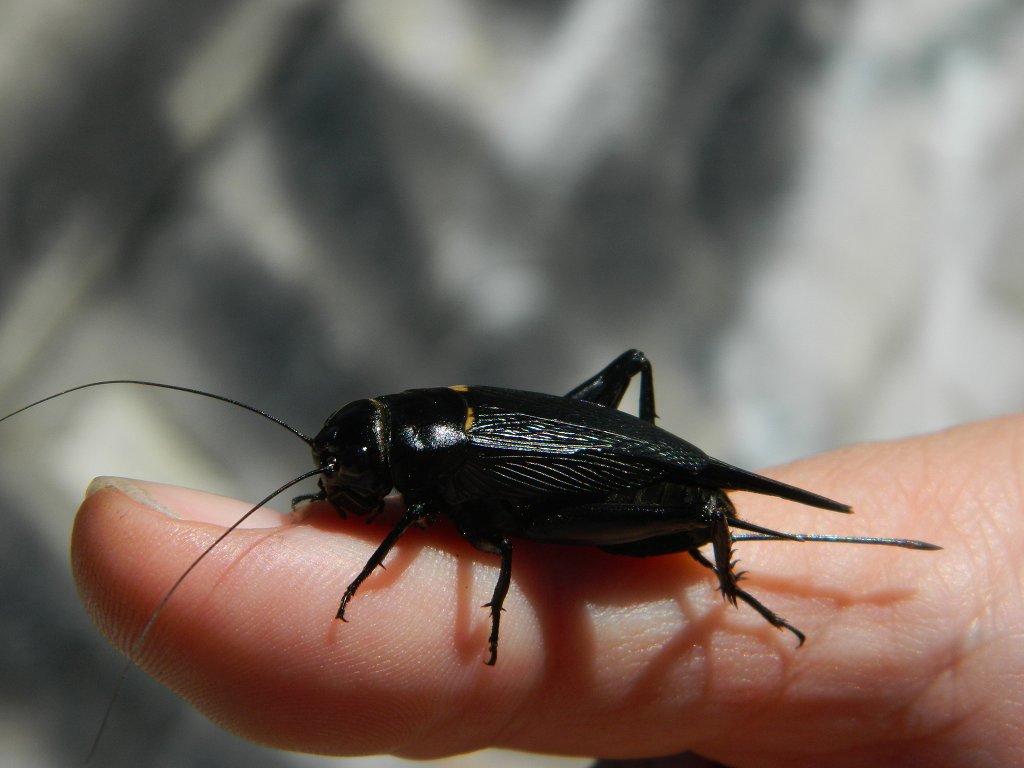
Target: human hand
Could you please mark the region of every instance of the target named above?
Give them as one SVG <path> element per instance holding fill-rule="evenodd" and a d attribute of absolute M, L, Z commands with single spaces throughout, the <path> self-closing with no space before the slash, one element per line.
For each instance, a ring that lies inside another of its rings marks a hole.
<path fill-rule="evenodd" d="M 331 754 L 389 753 L 425 759 L 492 746 L 565 754 L 636 757 L 693 751 L 731 766 L 1024 765 L 1020 710 L 1024 702 L 1024 570 L 1024 417 L 1014 416 L 899 442 L 856 446 L 777 469 L 771 476 L 855 505 L 850 518 L 750 494 L 732 494 L 741 516 L 784 531 L 917 538 L 943 545 L 941 553 L 839 544 L 743 542 L 736 545 L 750 592 L 808 635 L 802 649 L 748 608 L 725 605 L 715 590 L 714 576 L 685 556 L 630 559 L 598 551 L 517 541 L 497 666 L 485 666 L 489 600 L 498 559 L 471 548 L 447 522 L 406 535 L 349 606 L 347 624 L 332 620 L 343 590 L 385 534 L 387 522 L 342 521 L 324 504 L 303 525 L 283 525 L 288 518 L 261 510 L 257 527 L 235 531 L 196 568 L 164 609 L 137 662 L 225 728 L 272 747 Z M 225 526 L 247 510 L 247 504 L 176 488 L 119 481 L 95 489 L 78 512 L 72 547 L 74 570 L 83 598 L 101 628 L 122 649 L 128 648 L 169 586 Z"/>

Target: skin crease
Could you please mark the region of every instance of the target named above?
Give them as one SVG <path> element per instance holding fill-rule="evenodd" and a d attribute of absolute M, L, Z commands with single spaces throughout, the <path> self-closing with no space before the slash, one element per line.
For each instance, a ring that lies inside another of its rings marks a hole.
<path fill-rule="evenodd" d="M 1012 416 L 904 441 L 856 446 L 776 469 L 770 476 L 853 504 L 857 513 L 848 517 L 744 492 L 731 495 L 742 516 L 787 531 L 918 538 L 946 547 L 938 552 L 820 543 L 737 543 L 740 570 L 750 571 L 744 587 L 808 635 L 800 650 L 791 634 L 773 629 L 747 606 L 726 606 L 714 590 L 714 576 L 684 555 L 633 560 L 586 549 L 515 541 L 512 585 L 503 616 L 497 666 L 486 667 L 487 610 L 498 561 L 462 542 L 448 522 L 407 534 L 348 606 L 348 624 L 333 620 L 342 591 L 387 531 L 389 514 L 369 525 L 320 505 L 304 524 L 236 530 L 196 568 L 165 608 L 138 659 L 141 666 L 229 730 L 274 747 L 337 755 L 384 753 L 427 759 L 490 746 L 625 759 L 694 751 L 730 766 L 998 766 L 1024 764 L 1024 609 L 1024 500 L 1024 416 Z M 172 487 L 140 485 L 98 488 L 85 500 L 76 521 L 71 556 L 80 594 L 100 627 L 122 650 L 129 646 L 169 586 L 246 504 Z M 266 511 L 262 525 L 280 522 Z"/>

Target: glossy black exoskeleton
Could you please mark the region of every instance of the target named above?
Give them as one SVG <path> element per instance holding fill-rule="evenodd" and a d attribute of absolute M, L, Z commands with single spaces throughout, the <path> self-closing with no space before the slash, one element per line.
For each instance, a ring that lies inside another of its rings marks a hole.
<path fill-rule="evenodd" d="M 292 503 L 325 499 L 341 514 L 374 515 L 382 509 L 385 497 L 396 489 L 404 498 L 406 511 L 343 594 L 336 618 L 343 619 L 351 598 L 408 529 L 447 515 L 474 547 L 500 556 L 499 573 L 490 603 L 489 665 L 496 663 L 501 608 L 510 586 L 513 538 L 597 547 L 613 554 L 643 557 L 685 552 L 716 574 L 722 595 L 734 605 L 742 599 L 776 628 L 788 629 L 803 643 L 805 635 L 738 586 L 731 546 L 741 540 L 784 540 L 887 545 L 928 551 L 941 547 L 916 540 L 782 533 L 740 519 L 726 492 L 739 490 L 771 495 L 836 512 L 850 512 L 848 505 L 720 462 L 691 444 L 655 426 L 655 408 L 651 365 L 640 351 L 631 349 L 563 397 L 484 386 L 459 386 L 415 390 L 356 401 L 334 413 L 314 439 L 256 407 L 226 397 L 187 387 L 141 380 L 111 380 L 83 384 L 43 398 L 0 418 L 1 422 L 41 404 L 82 389 L 113 384 L 130 384 L 180 391 L 225 402 L 246 409 L 285 428 L 311 447 L 317 467 L 284 483 L 223 532 L 193 561 L 166 593 L 135 640 L 89 754 L 93 756 L 121 685 L 167 601 L 204 557 L 256 510 L 299 481 L 319 474 L 319 493 L 297 497 Z M 632 379 L 640 375 L 639 415 L 635 417 L 617 409 Z M 712 560 L 699 551 L 706 543 L 712 546 Z"/>
<path fill-rule="evenodd" d="M 325 499 L 341 514 L 374 515 L 382 509 L 385 496 L 395 490 L 403 496 L 407 509 L 344 593 L 336 616 L 341 620 L 356 591 L 408 529 L 447 515 L 465 538 L 480 550 L 500 555 L 500 570 L 489 606 L 491 621 L 488 664 L 495 664 L 502 605 L 510 586 L 513 538 L 597 547 L 615 554 L 640 557 L 686 552 L 716 574 L 723 597 L 733 604 L 742 599 L 775 627 L 790 630 L 803 644 L 805 635 L 739 587 L 732 559 L 732 543 L 744 540 L 783 540 L 888 545 L 929 551 L 941 547 L 916 540 L 782 533 L 740 519 L 726 492 L 738 490 L 770 495 L 837 512 L 851 512 L 846 504 L 726 464 L 656 426 L 651 364 L 641 352 L 630 349 L 563 397 L 485 386 L 456 386 L 415 390 L 356 401 L 334 413 L 314 439 L 258 408 L 222 396 L 182 386 L 135 380 L 96 381 L 53 394 L 0 418 L 0 422 L 45 402 L 82 389 L 111 384 L 131 384 L 182 391 L 242 407 L 284 427 L 311 447 L 317 467 L 283 484 L 227 529 L 192 563 L 169 590 L 134 643 L 130 657 L 135 658 L 164 605 L 197 564 L 247 517 L 287 488 L 308 477 L 319 475 L 319 493 L 297 497 L 292 503 Z M 640 375 L 639 415 L 635 417 L 617 409 L 632 379 Z M 699 551 L 711 543 L 713 560 Z"/>
<path fill-rule="evenodd" d="M 725 491 L 740 490 L 772 495 L 828 510 L 851 512 L 846 504 L 726 464 L 656 426 L 651 365 L 642 353 L 632 349 L 563 397 L 484 386 L 460 386 L 415 390 L 353 402 L 332 415 L 312 442 L 314 460 L 320 469 L 320 493 L 295 500 L 328 500 L 340 513 L 375 514 L 393 488 L 403 496 L 407 510 L 344 593 L 336 618 L 342 619 L 354 594 L 410 526 L 427 524 L 443 515 L 453 519 L 461 534 L 478 549 L 500 555 L 500 570 L 489 606 L 491 619 L 488 664 L 495 664 L 502 606 L 510 585 L 513 538 L 597 547 L 611 553 L 639 557 L 685 552 L 716 573 L 722 595 L 733 604 L 742 599 L 775 627 L 788 629 L 803 643 L 805 635 L 738 586 L 732 562 L 732 543 L 739 540 L 797 540 L 889 545 L 917 549 L 939 548 L 914 540 L 791 534 L 772 530 L 739 519 Z M 617 409 L 633 376 L 641 376 L 638 418 Z M 712 544 L 713 562 L 698 551 L 704 544 Z M 732 527 L 751 533 L 734 536 Z"/>

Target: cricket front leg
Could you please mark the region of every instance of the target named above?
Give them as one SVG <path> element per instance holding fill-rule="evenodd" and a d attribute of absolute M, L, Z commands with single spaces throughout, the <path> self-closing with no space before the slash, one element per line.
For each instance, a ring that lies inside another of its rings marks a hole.
<path fill-rule="evenodd" d="M 429 511 L 427 505 L 423 503 L 416 503 L 409 506 L 404 515 L 388 534 L 369 559 L 359 574 L 347 587 L 340 603 L 336 618 L 345 621 L 345 609 L 359 587 L 365 580 L 378 566 L 382 566 L 384 559 L 400 538 L 410 527 L 429 519 L 433 516 Z"/>

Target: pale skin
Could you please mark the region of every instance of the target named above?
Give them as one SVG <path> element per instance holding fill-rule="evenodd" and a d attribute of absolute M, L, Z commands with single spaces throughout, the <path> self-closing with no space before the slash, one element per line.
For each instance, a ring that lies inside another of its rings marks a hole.
<path fill-rule="evenodd" d="M 388 521 L 341 520 L 326 505 L 303 524 L 281 526 L 283 518 L 266 510 L 257 515 L 262 526 L 235 531 L 191 574 L 163 611 L 137 661 L 222 726 L 255 741 L 287 749 L 339 755 L 386 753 L 426 759 L 495 745 L 538 752 L 623 758 L 696 752 L 731 766 L 1004 766 L 1024 763 L 1024 416 L 1013 416 L 898 442 L 856 446 L 771 470 L 770 476 L 854 505 L 857 514 L 845 516 L 751 494 L 732 494 L 741 516 L 784 531 L 918 538 L 946 547 L 936 552 L 822 543 L 739 543 L 745 588 L 808 635 L 804 648 L 747 608 L 725 605 L 714 589 L 714 576 L 685 555 L 632 560 L 589 549 L 515 542 L 512 588 L 505 604 L 497 665 L 486 667 L 487 602 L 497 574 L 497 559 L 463 543 L 449 523 L 409 532 L 355 596 L 342 623 L 333 619 L 342 592 L 386 532 Z M 75 525 L 72 554 L 79 590 L 97 622 L 119 647 L 127 649 L 168 587 L 224 526 L 247 510 L 245 503 L 166 486 L 100 486 L 84 501 Z"/>

